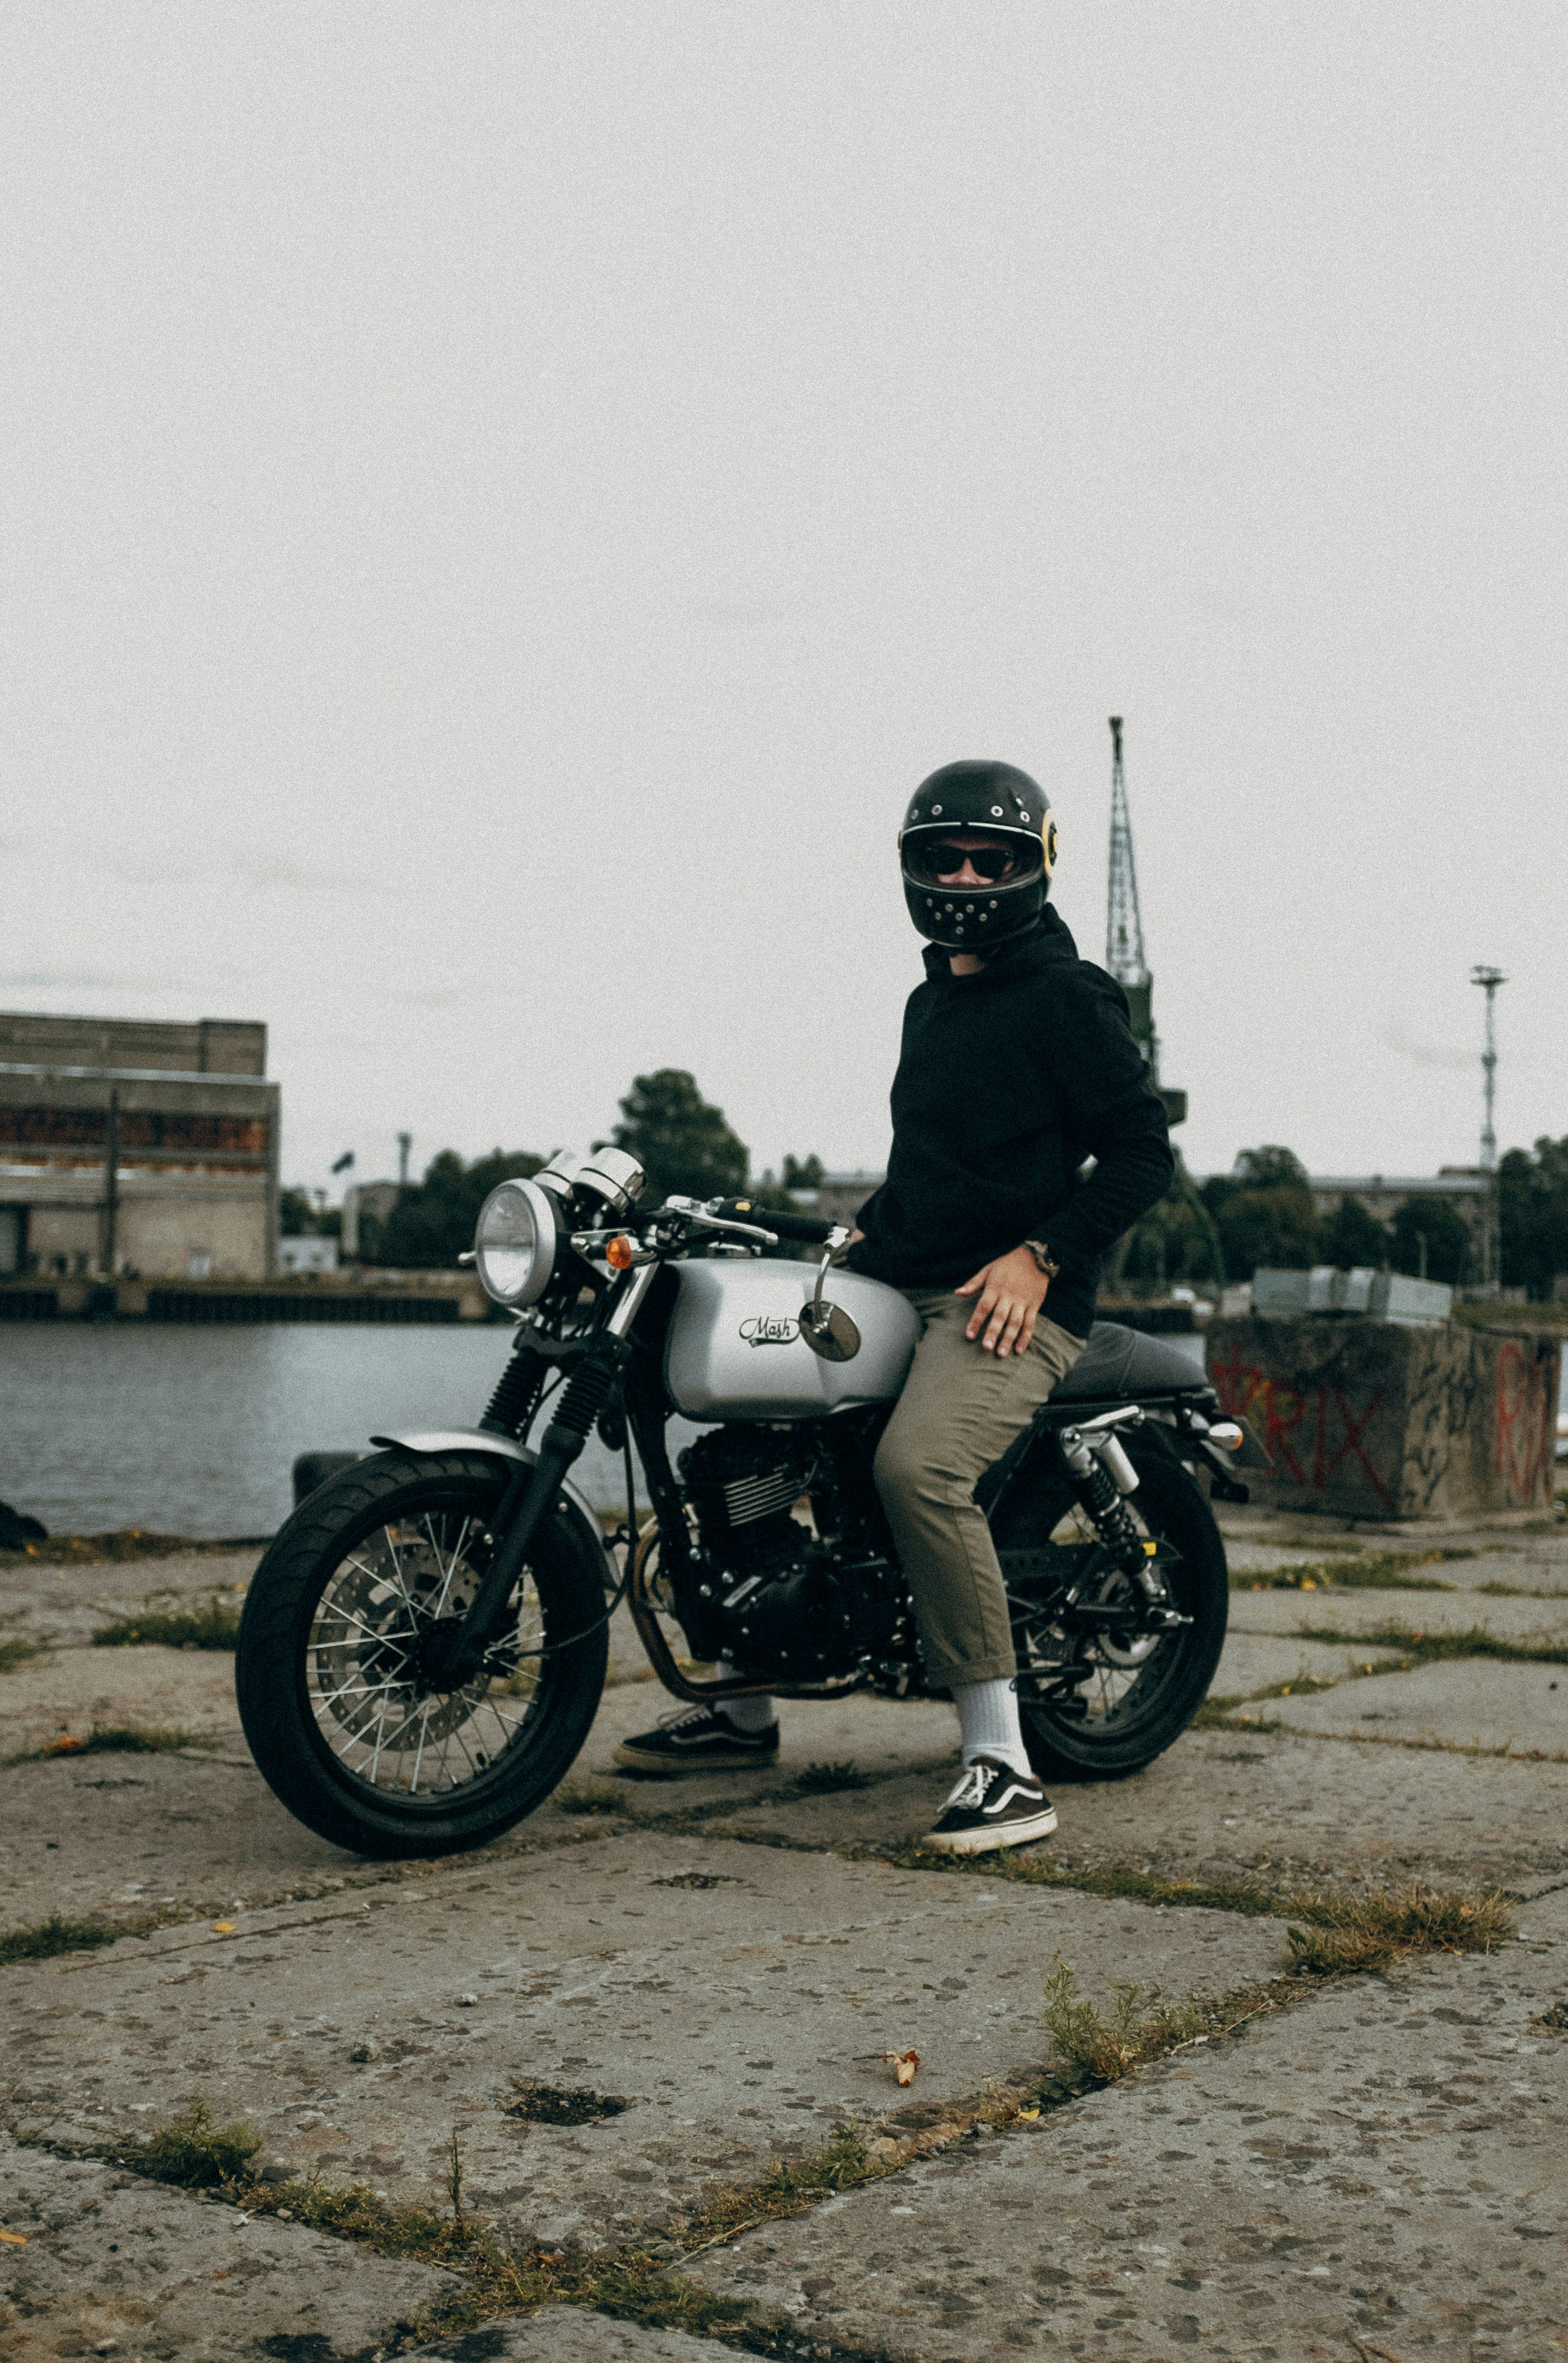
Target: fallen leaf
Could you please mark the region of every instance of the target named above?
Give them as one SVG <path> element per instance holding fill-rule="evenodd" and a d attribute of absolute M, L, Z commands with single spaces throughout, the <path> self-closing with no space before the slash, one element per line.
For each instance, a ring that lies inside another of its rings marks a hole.
<path fill-rule="evenodd" d="M 900 2054 L 889 2049 L 882 2054 L 883 2062 L 893 2066 L 897 2083 L 900 2087 L 907 2087 L 912 2084 L 916 2071 L 921 2063 L 921 2055 L 911 2047 Z"/>
<path fill-rule="evenodd" d="M 1041 2113 L 1041 2109 L 1037 2106 L 1032 2108 L 1022 2109 L 1018 2112 L 1018 2116 L 1021 2121 L 1032 2122 L 1037 2120 Z"/>
<path fill-rule="evenodd" d="M 237 1933 L 237 1924 L 224 1919 L 212 1924 L 212 1932 L 226 1936 Z"/>
<path fill-rule="evenodd" d="M 0 2230 L 0 2241 L 9 2245 L 27 2245 L 30 2235 L 27 2235 L 8 2231 Z"/>
<path fill-rule="evenodd" d="M 85 1748 L 86 1741 L 79 1736 L 65 1732 L 45 1745 L 44 1754 L 62 1754 L 79 1752 Z"/>

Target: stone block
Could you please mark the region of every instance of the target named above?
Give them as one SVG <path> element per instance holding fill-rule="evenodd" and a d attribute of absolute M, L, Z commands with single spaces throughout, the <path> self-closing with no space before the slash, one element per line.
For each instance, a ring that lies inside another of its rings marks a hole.
<path fill-rule="evenodd" d="M 1322 1314 L 1298 1319 L 1217 1319 L 1209 1332 L 1209 1372 L 1227 1412 L 1250 1419 L 1275 1463 L 1272 1476 L 1249 1475 L 1254 1499 L 1271 1505 L 1388 1521 L 1551 1508 L 1560 1340 L 1538 1332 L 1410 1326 Z"/>

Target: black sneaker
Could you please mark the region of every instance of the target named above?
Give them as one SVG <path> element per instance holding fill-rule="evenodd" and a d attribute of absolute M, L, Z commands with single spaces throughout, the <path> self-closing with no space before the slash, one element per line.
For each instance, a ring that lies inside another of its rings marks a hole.
<path fill-rule="evenodd" d="M 628 1738 L 614 1747 L 613 1760 L 618 1765 L 645 1774 L 669 1775 L 693 1770 L 735 1769 L 775 1762 L 778 1747 L 778 1723 L 758 1732 L 743 1731 L 731 1723 L 721 1710 L 696 1705 L 679 1714 L 668 1718 L 649 1732 Z"/>
<path fill-rule="evenodd" d="M 966 1856 L 1031 1842 L 1055 1831 L 1058 1818 L 1040 1782 L 1032 1775 L 1021 1776 L 995 1759 L 981 1758 L 966 1769 L 925 1843 L 935 1850 Z"/>

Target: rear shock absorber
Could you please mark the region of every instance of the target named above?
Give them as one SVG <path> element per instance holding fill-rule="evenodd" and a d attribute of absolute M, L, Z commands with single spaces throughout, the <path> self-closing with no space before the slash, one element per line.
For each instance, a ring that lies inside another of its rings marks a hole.
<path fill-rule="evenodd" d="M 1125 1497 L 1138 1487 L 1138 1475 L 1118 1436 L 1109 1431 L 1091 1439 L 1075 1427 L 1066 1427 L 1058 1432 L 1058 1440 L 1077 1496 L 1120 1569 L 1137 1581 L 1150 1601 L 1164 1603 L 1168 1600 L 1167 1589 L 1127 1508 Z"/>

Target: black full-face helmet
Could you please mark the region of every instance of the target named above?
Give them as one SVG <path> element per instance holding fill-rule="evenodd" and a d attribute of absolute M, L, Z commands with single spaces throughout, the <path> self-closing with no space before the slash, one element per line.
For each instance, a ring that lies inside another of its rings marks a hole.
<path fill-rule="evenodd" d="M 1036 925 L 1047 898 L 1056 854 L 1056 826 L 1045 793 L 1031 776 L 1004 762 L 972 760 L 950 763 L 925 779 L 906 809 L 898 841 L 907 905 L 917 930 L 933 943 L 950 951 L 979 950 Z M 940 884 L 940 874 L 963 866 L 962 855 L 955 861 L 951 839 L 981 833 L 996 841 L 995 854 L 971 854 L 969 865 L 982 872 L 981 885 L 959 889 Z M 993 879 L 984 875 L 1004 850 L 1011 858 Z"/>

